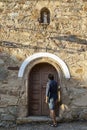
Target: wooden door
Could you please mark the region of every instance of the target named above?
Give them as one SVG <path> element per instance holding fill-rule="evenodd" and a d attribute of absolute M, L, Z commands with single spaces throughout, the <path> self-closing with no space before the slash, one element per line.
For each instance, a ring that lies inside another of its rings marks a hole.
<path fill-rule="evenodd" d="M 48 79 L 48 75 L 49 73 L 53 73 L 54 75 L 54 77 L 57 81 L 58 79 L 57 72 L 55 68 L 51 65 L 47 63 L 41 63 L 36 65 L 35 65 L 32 69 L 29 75 L 29 115 L 38 115 L 36 116 L 44 115 L 48 115 L 49 113 L 48 105 L 45 103 L 45 96 L 46 90 L 46 86 Z"/>

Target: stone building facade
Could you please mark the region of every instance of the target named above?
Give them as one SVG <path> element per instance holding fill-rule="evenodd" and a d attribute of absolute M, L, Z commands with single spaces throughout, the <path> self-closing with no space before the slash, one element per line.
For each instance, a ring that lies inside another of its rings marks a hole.
<path fill-rule="evenodd" d="M 57 78 L 60 83 L 60 85 L 62 92 L 62 104 L 60 108 L 60 112 L 59 116 L 60 120 L 70 120 L 83 119 L 87 120 L 87 1 L 85 0 L 25 0 L 0 0 L 0 125 L 4 124 L 7 122 L 11 123 L 17 121 L 18 118 L 24 118 L 30 115 L 34 115 L 40 116 L 45 114 L 44 110 L 48 108 L 43 108 L 44 104 L 41 99 L 44 98 L 44 93 L 42 93 L 43 89 L 39 88 L 38 92 L 39 96 L 38 98 L 36 94 L 34 98 L 38 100 L 40 99 L 40 104 L 38 105 L 41 110 L 40 111 L 30 110 L 36 108 L 38 103 L 37 104 L 32 102 L 33 96 L 33 90 L 29 90 L 32 83 L 31 80 L 35 83 L 32 84 L 36 86 L 35 90 L 38 87 L 37 82 L 39 83 L 38 79 L 39 80 L 44 80 L 43 84 L 38 84 L 43 86 L 44 89 L 48 72 L 51 71 L 55 74 Z M 47 14 L 45 18 L 44 12 Z M 42 79 L 40 79 L 42 74 L 43 74 Z M 34 104 L 32 109 L 31 104 Z M 36 114 L 40 112 L 40 115 Z"/>

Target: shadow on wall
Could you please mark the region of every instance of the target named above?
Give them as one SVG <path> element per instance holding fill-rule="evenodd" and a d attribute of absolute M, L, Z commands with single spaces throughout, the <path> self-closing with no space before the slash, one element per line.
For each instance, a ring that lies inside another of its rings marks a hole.
<path fill-rule="evenodd" d="M 85 100 L 85 98 L 87 94 L 87 84 L 84 83 L 83 79 L 80 79 L 78 76 L 78 80 L 75 76 L 75 78 L 71 77 L 69 80 L 65 80 L 65 78 L 63 82 L 62 80 L 62 85 L 64 86 L 61 86 L 62 90 L 62 103 L 60 107 L 60 117 L 63 118 L 71 118 L 71 120 L 73 120 L 84 119 L 86 114 L 87 114 L 85 110 L 87 105 L 87 103 L 84 103 L 83 100 L 83 96 Z"/>
<path fill-rule="evenodd" d="M 78 99 L 79 98 L 84 94 L 87 93 L 87 84 L 85 87 L 84 82 L 82 79 L 78 79 L 70 77 L 72 78 L 70 80 L 66 80 L 62 81 L 61 88 L 63 89 L 63 94 L 60 96 L 64 96 L 61 98 L 63 98 L 62 103 L 60 99 L 60 103 L 61 107 L 60 112 L 60 116 L 61 118 L 65 118 L 65 120 L 67 115 L 67 118 L 71 118 L 72 116 L 72 119 L 76 119 L 77 117 L 77 119 L 86 114 L 86 110 L 85 112 L 83 108 L 81 105 L 81 109 L 78 105 L 76 109 L 78 110 L 72 110 L 73 102 L 75 102 L 76 98 Z M 8 74 L 10 75 L 11 72 L 11 74 L 15 74 L 15 76 L 16 77 L 14 81 L 14 82 L 17 81 L 17 74 L 16 72 L 16 75 L 13 70 L 15 70 L 17 73 L 18 69 L 20 67 L 12 66 L 11 65 L 16 64 L 14 60 L 12 59 L 11 58 L 9 54 L 2 53 L 2 55 L 0 55 L 0 59 L 1 58 L 3 62 L 1 63 L 5 64 L 4 66 L 2 65 L 0 73 L 1 74 L 0 79 L 0 81 L 3 83 L 1 84 L 3 87 L 3 84 L 8 84 L 8 88 L 9 86 L 8 78 Z M 11 86 L 11 89 L 7 88 L 7 86 L 2 89 L 0 87 L 0 94 L 8 95 L 8 94 L 12 96 L 14 96 L 14 101 L 17 96 L 19 100 L 18 101 L 16 105 L 19 106 L 21 100 L 22 101 L 24 100 L 21 98 L 24 94 L 23 92 L 20 84 L 17 85 L 19 86 L 15 86 L 13 90 Z M 9 61 L 10 64 L 10 66 L 7 66 Z M 9 78 L 15 78 L 11 76 Z M 9 101 L 11 100 L 11 96 L 10 99 L 7 100 Z M 18 88 L 16 91 L 15 88 L 16 88 L 18 87 Z M 15 117 L 16 116 L 14 112 Z M 84 85 L 83 87 L 81 86 Z M 15 108 L 15 103 L 14 106 Z M 2 70 L 3 68 L 3 72 Z M 21 97 L 20 95 L 21 93 Z"/>
<path fill-rule="evenodd" d="M 51 39 L 55 39 L 63 41 L 75 42 L 79 44 L 86 45 L 87 45 L 87 40 L 85 39 L 81 39 L 79 38 L 75 35 L 71 35 L 67 36 L 62 36 L 54 37 L 50 37 Z"/>
<path fill-rule="evenodd" d="M 63 49 L 67 49 L 65 50 L 69 53 L 80 52 L 87 51 L 87 40 L 82 38 L 82 39 L 78 37 L 75 35 L 67 35 L 69 36 L 64 36 L 52 37 L 48 37 L 52 40 L 53 40 L 54 45 L 55 43 L 55 48 L 52 48 L 52 47 L 48 45 L 43 47 L 39 47 L 38 44 L 38 43 L 37 41 L 37 46 L 31 45 L 23 45 L 23 43 L 18 43 L 7 41 L 0 41 L 0 46 L 4 47 L 15 48 L 20 48 L 23 49 L 21 48 L 25 49 L 23 48 L 27 49 L 25 48 L 34 49 L 36 52 L 40 50 L 45 50 L 46 52 L 51 50 L 57 52 L 61 51 L 60 48 Z M 69 41 L 70 43 L 68 44 L 81 44 L 81 47 L 77 49 L 73 47 L 74 48 L 70 47 L 72 48 L 69 47 L 69 49 L 64 42 L 63 44 L 62 41 Z M 57 39 L 59 42 L 56 42 Z"/>
<path fill-rule="evenodd" d="M 0 52 L 0 81 L 4 83 L 6 81 L 7 84 L 8 82 L 9 78 L 13 72 L 14 75 L 17 75 L 17 73 L 19 70 L 19 66 L 18 61 L 17 61 L 15 56 L 10 54 L 9 54 L 3 50 L 3 51 Z"/>

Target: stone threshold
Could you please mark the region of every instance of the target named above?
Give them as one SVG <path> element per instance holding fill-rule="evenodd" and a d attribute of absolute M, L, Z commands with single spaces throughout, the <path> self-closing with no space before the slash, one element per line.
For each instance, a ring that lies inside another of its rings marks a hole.
<path fill-rule="evenodd" d="M 16 124 L 17 123 L 18 124 L 31 123 L 39 123 L 50 122 L 51 120 L 49 117 L 45 116 L 31 116 L 27 117 L 23 117 L 17 118 Z M 57 119 L 58 120 L 59 120 L 58 116 Z"/>

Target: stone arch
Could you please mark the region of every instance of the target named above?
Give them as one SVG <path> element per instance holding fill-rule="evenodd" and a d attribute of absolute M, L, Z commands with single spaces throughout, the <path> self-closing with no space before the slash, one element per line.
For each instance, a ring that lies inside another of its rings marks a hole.
<path fill-rule="evenodd" d="M 30 56 L 26 59 L 24 61 L 21 66 L 19 70 L 18 77 L 22 78 L 24 74 L 25 70 L 27 66 L 28 65 L 33 61 L 40 58 L 47 58 L 51 59 L 57 63 L 55 64 L 58 64 L 64 74 L 65 78 L 68 79 L 70 78 L 70 73 L 68 68 L 64 61 L 57 56 L 53 54 L 46 52 L 38 52 L 40 53 L 36 53 Z"/>

